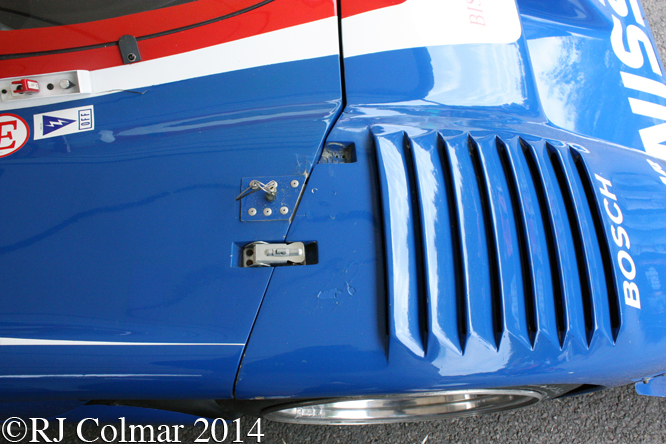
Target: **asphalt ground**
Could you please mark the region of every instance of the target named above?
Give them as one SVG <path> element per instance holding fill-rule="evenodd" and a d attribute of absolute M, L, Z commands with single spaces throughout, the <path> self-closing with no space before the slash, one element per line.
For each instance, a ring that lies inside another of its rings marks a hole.
<path fill-rule="evenodd" d="M 666 443 L 666 399 L 650 398 L 637 395 L 632 385 L 576 397 L 548 401 L 520 410 L 484 416 L 416 423 L 367 426 L 316 426 L 290 425 L 261 420 L 261 431 L 264 435 L 260 442 L 270 444 L 394 443 L 398 444 L 453 443 L 658 443 Z M 641 0 L 659 47 L 662 60 L 666 60 L 666 0 Z M 180 442 L 193 443 L 201 434 L 203 429 L 199 427 L 187 427 L 179 435 Z M 256 418 L 241 418 L 242 442 L 251 443 L 259 442 L 254 438 L 245 436 L 255 423 Z M 77 439 L 75 427 L 67 427 L 64 443 L 86 442 Z M 97 436 L 95 430 L 85 430 L 84 438 L 92 440 Z M 229 443 L 235 440 L 235 435 L 224 440 Z M 202 437 L 210 437 L 210 432 Z M 104 442 L 100 438 L 96 444 Z M 42 439 L 35 442 L 47 442 Z M 0 442 L 5 442 L 0 436 Z"/>

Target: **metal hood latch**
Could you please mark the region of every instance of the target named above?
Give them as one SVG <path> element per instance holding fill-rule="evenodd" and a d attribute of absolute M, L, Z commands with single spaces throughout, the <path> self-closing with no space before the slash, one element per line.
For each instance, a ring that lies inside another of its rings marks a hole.
<path fill-rule="evenodd" d="M 266 267 L 290 265 L 306 265 L 306 249 L 303 242 L 279 243 L 254 242 L 243 247 L 243 267 Z"/>

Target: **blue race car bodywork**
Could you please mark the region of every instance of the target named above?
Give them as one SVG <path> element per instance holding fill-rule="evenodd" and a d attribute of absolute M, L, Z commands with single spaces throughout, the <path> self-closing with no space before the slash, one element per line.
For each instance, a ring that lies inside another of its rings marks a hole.
<path fill-rule="evenodd" d="M 364 422 L 431 417 L 433 412 L 356 418 L 316 416 L 314 407 L 338 411 L 346 400 L 413 400 L 421 396 L 501 396 L 492 407 L 516 407 L 507 397 L 534 400 L 639 381 L 639 392 L 661 395 L 660 376 L 666 372 L 666 300 L 660 280 L 666 266 L 666 91 L 661 64 L 638 2 L 507 0 L 488 5 L 477 0 L 441 5 L 427 0 L 343 3 L 276 0 L 254 4 L 240 1 L 234 12 L 178 32 L 184 46 L 201 33 L 211 40 L 165 55 L 159 52 L 175 34 L 136 36 L 140 61 L 98 61 L 119 47 L 88 48 L 91 66 L 80 66 L 47 47 L 6 55 L 0 62 L 5 91 L 0 111 L 0 177 L 3 217 L 0 222 L 0 286 L 2 290 L 0 388 L 7 415 L 27 401 L 36 413 L 58 414 L 84 404 L 138 405 L 193 412 L 208 399 L 207 412 L 246 412 L 296 422 Z M 89 71 L 89 90 L 78 79 L 77 93 L 45 96 L 53 72 Z M 39 93 L 16 90 L 16 79 L 41 81 Z M 225 31 L 252 25 L 261 28 L 250 35 L 225 39 Z M 287 24 L 288 6 L 307 9 Z M 270 253 L 260 261 L 257 242 L 267 242 Z M 475 413 L 484 409 L 475 407 L 439 413 Z M 294 250 L 304 257 L 289 261 Z"/>

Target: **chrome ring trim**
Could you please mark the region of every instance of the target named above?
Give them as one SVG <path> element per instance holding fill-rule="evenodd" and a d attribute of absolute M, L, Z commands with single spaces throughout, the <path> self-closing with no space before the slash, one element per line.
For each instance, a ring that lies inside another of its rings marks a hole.
<path fill-rule="evenodd" d="M 331 399 L 281 405 L 270 409 L 262 415 L 267 419 L 286 423 L 339 425 L 350 424 L 369 424 L 420 421 L 492 413 L 529 406 L 543 399 L 545 395 L 539 391 L 524 389 L 488 389 L 486 390 L 462 390 L 366 397 Z"/>

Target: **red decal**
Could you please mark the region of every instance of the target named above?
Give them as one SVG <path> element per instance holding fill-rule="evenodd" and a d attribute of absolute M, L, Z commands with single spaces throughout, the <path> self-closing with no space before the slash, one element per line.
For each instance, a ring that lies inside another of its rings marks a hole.
<path fill-rule="evenodd" d="M 3 54 L 17 54 L 49 51 L 95 45 L 112 42 L 116 42 L 124 35 L 131 35 L 138 38 L 142 36 L 158 33 L 195 24 L 239 11 L 261 2 L 261 0 L 230 0 L 226 1 L 212 0 L 200 0 L 171 7 L 97 21 L 70 25 L 56 26 L 20 30 L 4 31 L 0 37 Z"/>
<path fill-rule="evenodd" d="M 469 20 L 470 24 L 479 25 L 485 27 L 486 23 L 485 22 L 485 18 L 483 14 L 485 12 L 481 8 L 481 4 L 480 0 L 464 0 L 469 4 L 475 7 L 468 6 L 467 9 L 469 13 Z"/>
<path fill-rule="evenodd" d="M 343 18 L 378 9 L 380 9 L 403 3 L 407 0 L 343 0 L 340 9 Z"/>
<path fill-rule="evenodd" d="M 5 157 L 19 150 L 28 141 L 30 134 L 30 130 L 26 122 L 20 117 L 13 114 L 0 114 L 0 157 Z"/>
<path fill-rule="evenodd" d="M 204 26 L 199 26 L 185 31 L 138 41 L 143 61 L 174 55 L 286 28 L 334 16 L 336 12 L 334 0 L 275 0 L 270 3 L 242 14 Z M 115 45 L 109 47 L 64 53 L 5 60 L 0 61 L 0 78 L 17 77 L 53 72 L 76 70 L 94 70 L 123 65 L 119 49 Z M 118 37 L 130 33 L 124 28 L 120 28 L 116 30 Z M 150 14 L 166 10 L 172 11 L 174 7 L 150 11 Z M 20 31 L 5 31 L 0 34 L 0 38 L 12 33 Z M 178 6 L 196 5 L 200 2 L 194 2 Z M 44 29 L 60 29 L 69 27 L 53 27 Z M 200 0 L 207 4 L 213 0 Z M 118 18 L 123 19 L 141 14 Z M 249 2 L 244 2 L 255 4 L 256 0 Z M 33 32 L 38 30 L 24 30 Z"/>

